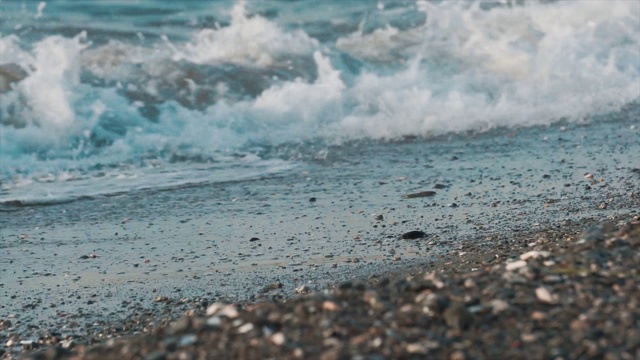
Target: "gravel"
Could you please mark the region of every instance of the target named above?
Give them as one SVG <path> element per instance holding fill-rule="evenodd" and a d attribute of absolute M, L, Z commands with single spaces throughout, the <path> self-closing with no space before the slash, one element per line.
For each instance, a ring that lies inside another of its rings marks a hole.
<path fill-rule="evenodd" d="M 0 352 L 5 360 L 20 357 L 35 359 L 238 359 L 389 359 L 393 358 L 494 359 L 640 359 L 640 216 L 632 213 L 609 218 L 606 222 L 585 221 L 578 223 L 569 222 L 544 230 L 506 234 L 468 245 L 408 274 L 389 274 L 337 284 L 332 288 L 317 292 L 301 289 L 286 299 L 227 304 L 209 303 L 204 299 L 163 299 L 162 306 L 188 308 L 181 319 L 141 313 L 120 324 L 96 324 L 94 332 L 85 336 L 64 336 L 54 330 L 36 339 L 13 339 L 11 319 L 0 319 L 0 330 L 7 340 Z"/>

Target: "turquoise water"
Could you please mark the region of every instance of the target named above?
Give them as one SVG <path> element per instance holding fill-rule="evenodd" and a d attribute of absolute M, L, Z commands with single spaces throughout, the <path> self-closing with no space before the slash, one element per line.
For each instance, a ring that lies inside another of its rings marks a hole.
<path fill-rule="evenodd" d="M 640 99 L 640 5 L 634 1 L 530 2 L 520 6 L 511 2 L 367 1 L 62 1 L 5 1 L 0 2 L 0 65 L 17 64 L 25 74 L 0 93 L 0 203 L 49 203 L 132 191 L 240 180 L 290 172 L 306 163 L 326 159 L 333 152 L 350 148 L 353 141 L 370 140 L 392 149 L 394 139 L 485 131 L 497 128 L 513 129 L 564 122 L 591 122 Z"/>

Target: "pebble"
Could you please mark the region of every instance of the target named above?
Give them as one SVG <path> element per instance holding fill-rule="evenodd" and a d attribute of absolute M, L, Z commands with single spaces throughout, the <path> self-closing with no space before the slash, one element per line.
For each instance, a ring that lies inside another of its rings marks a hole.
<path fill-rule="evenodd" d="M 172 323 L 171 327 L 171 331 L 175 333 L 179 333 L 184 332 L 190 328 L 192 323 L 191 318 L 187 317 L 184 317 L 179 319 Z"/>
<path fill-rule="evenodd" d="M 332 301 L 324 301 L 322 305 L 322 309 L 326 311 L 336 311 L 340 310 L 340 308 L 338 304 Z"/>
<path fill-rule="evenodd" d="M 417 230 L 413 230 L 415 231 L 410 231 L 403 234 L 402 234 L 401 238 L 407 240 L 412 240 L 426 237 L 427 235 L 425 232 Z"/>
<path fill-rule="evenodd" d="M 218 303 L 215 303 L 208 306 L 206 311 L 206 315 L 209 316 L 215 315 L 222 307 L 222 305 Z"/>
<path fill-rule="evenodd" d="M 428 351 L 428 349 L 423 345 L 419 343 L 411 343 L 406 346 L 406 351 L 411 354 L 417 354 L 426 355 Z"/>
<path fill-rule="evenodd" d="M 547 251 L 537 251 L 533 250 L 535 251 L 530 251 L 522 254 L 520 257 L 521 260 L 525 260 L 541 258 L 545 258 L 550 256 L 550 253 Z"/>
<path fill-rule="evenodd" d="M 279 289 L 283 287 L 283 284 L 279 282 L 278 283 L 274 283 L 264 286 L 261 292 L 264 293 L 274 290 Z"/>
<path fill-rule="evenodd" d="M 416 296 L 415 302 L 423 305 L 427 307 L 427 311 L 432 312 L 438 314 L 445 310 L 449 303 L 447 299 L 440 295 L 434 293 L 428 292 L 424 292 Z"/>
<path fill-rule="evenodd" d="M 505 301 L 500 299 L 493 299 L 490 303 L 491 309 L 492 307 L 492 312 L 493 314 L 497 314 L 506 310 L 509 309 L 510 305 Z"/>
<path fill-rule="evenodd" d="M 178 347 L 184 347 L 192 345 L 197 342 L 197 336 L 193 334 L 190 334 L 182 336 L 178 342 Z"/>
<path fill-rule="evenodd" d="M 236 306 L 234 305 L 228 305 L 224 307 L 216 314 L 219 316 L 223 316 L 228 318 L 233 319 L 237 318 L 240 314 Z"/>
<path fill-rule="evenodd" d="M 167 353 L 162 351 L 157 351 L 148 355 L 143 359 L 148 360 L 163 360 L 167 359 Z"/>
<path fill-rule="evenodd" d="M 558 300 L 557 296 L 553 295 L 547 288 L 543 287 L 538 287 L 535 291 L 537 299 L 541 301 L 550 304 L 554 304 L 558 302 Z"/>
<path fill-rule="evenodd" d="M 283 345 L 286 341 L 286 337 L 285 336 L 281 331 L 270 336 L 269 340 L 274 344 L 274 345 L 279 346 Z"/>
<path fill-rule="evenodd" d="M 437 192 L 433 191 L 423 191 L 421 192 L 413 193 L 404 195 L 404 198 L 407 199 L 418 198 L 435 196 Z"/>
<path fill-rule="evenodd" d="M 444 312 L 444 318 L 446 322 L 450 327 L 458 329 L 465 329 L 472 323 L 473 319 L 472 315 L 466 308 L 463 303 L 456 302 L 450 305 Z"/>
<path fill-rule="evenodd" d="M 238 328 L 237 332 L 241 334 L 243 334 L 253 330 L 254 326 L 252 323 L 246 323 Z"/>
<path fill-rule="evenodd" d="M 306 294 L 310 292 L 312 290 L 306 285 L 302 285 L 302 286 L 295 288 L 295 293 L 298 294 Z"/>
<path fill-rule="evenodd" d="M 220 317 L 215 316 L 211 316 L 205 321 L 206 325 L 213 328 L 217 328 L 221 326 L 222 325 L 222 321 L 220 318 Z"/>
<path fill-rule="evenodd" d="M 535 311 L 531 313 L 531 319 L 534 320 L 541 321 L 546 319 L 547 318 L 546 314 L 540 311 Z"/>
<path fill-rule="evenodd" d="M 527 262 L 523 260 L 519 260 L 517 261 L 516 261 L 509 263 L 506 264 L 505 269 L 508 271 L 513 271 L 524 267 L 527 266 Z"/>

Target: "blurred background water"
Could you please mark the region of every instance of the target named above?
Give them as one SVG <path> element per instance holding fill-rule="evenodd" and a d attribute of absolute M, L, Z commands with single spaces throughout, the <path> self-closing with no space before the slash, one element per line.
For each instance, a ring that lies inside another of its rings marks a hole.
<path fill-rule="evenodd" d="M 356 141 L 370 141 L 393 148 L 396 139 L 548 125 L 561 121 L 569 123 L 607 120 L 605 115 L 630 107 L 637 118 L 640 90 L 640 3 L 633 1 L 419 1 L 414 0 L 344 1 L 269 0 L 235 1 L 92 1 L 70 0 L 42 1 L 0 0 L 0 202 L 7 204 L 50 203 L 149 188 L 153 189 L 247 179 L 283 173 L 311 161 L 321 161 Z"/>

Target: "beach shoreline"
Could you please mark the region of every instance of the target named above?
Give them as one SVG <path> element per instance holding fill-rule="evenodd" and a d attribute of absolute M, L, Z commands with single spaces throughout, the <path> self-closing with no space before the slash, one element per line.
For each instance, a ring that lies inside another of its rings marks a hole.
<path fill-rule="evenodd" d="M 433 262 L 402 271 L 343 281 L 325 290 L 309 293 L 307 289 L 298 289 L 301 294 L 283 298 L 233 303 L 182 302 L 178 299 L 162 299 L 159 304 L 166 312 L 164 318 L 148 312 L 121 322 L 101 325 L 101 329 L 89 336 L 61 338 L 55 334 L 30 342 L 11 338 L 24 352 L 4 352 L 3 358 L 25 357 L 35 359 L 80 358 L 93 359 L 173 359 L 197 357 L 212 358 L 308 358 L 331 359 L 360 357 L 365 358 L 418 358 L 424 356 L 453 359 L 505 357 L 514 358 L 600 358 L 633 359 L 640 355 L 639 329 L 640 315 L 638 304 L 640 263 L 640 215 L 634 211 L 599 222 L 589 219 L 574 223 L 559 224 L 551 228 L 494 238 L 501 245 L 488 247 L 480 242 L 472 243 Z M 7 321 L 3 319 L 2 330 L 7 331 Z"/>
<path fill-rule="evenodd" d="M 449 303 L 462 301 L 465 307 L 484 314 L 486 304 L 464 299 L 464 291 L 475 291 L 473 286 L 459 286 L 465 275 L 479 284 L 476 274 L 487 274 L 498 288 L 504 281 L 495 274 L 511 273 L 503 268 L 530 250 L 555 252 L 573 248 L 584 230 L 611 218 L 617 230 L 625 223 L 637 222 L 640 184 L 636 117 L 632 111 L 617 121 L 526 129 L 505 133 L 429 140 L 411 139 L 393 144 L 366 143 L 334 149 L 325 160 L 304 164 L 283 174 L 230 183 L 216 183 L 166 190 L 142 191 L 45 206 L 4 207 L 0 225 L 3 247 L 0 293 L 2 307 L 0 337 L 4 357 L 76 355 L 113 358 L 122 341 L 145 345 L 123 357 L 145 358 L 151 350 L 163 352 L 166 359 L 185 351 L 185 347 L 167 347 L 163 337 L 185 313 L 192 317 L 179 335 L 208 330 L 194 327 L 212 304 L 239 304 L 244 310 L 267 306 L 294 313 L 294 304 L 318 297 L 330 302 L 343 301 L 339 291 L 345 282 L 365 284 L 355 290 L 360 297 L 383 282 L 380 297 L 405 276 L 435 272 L 460 295 L 445 293 Z M 321 337 L 302 345 L 305 357 L 319 357 L 332 346 Z M 494 294 L 520 313 L 540 302 L 536 289 L 522 294 L 532 300 L 519 305 Z M 434 355 L 478 357 L 464 349 L 453 350 L 443 338 Z M 410 346 L 415 353 L 386 353 L 383 357 L 431 355 L 430 345 Z M 552 288 L 554 283 L 545 283 L 536 269 L 515 279 L 532 275 L 533 283 Z M 638 256 L 633 230 L 628 241 L 626 256 Z M 295 357 L 298 352 L 293 348 L 275 350 L 274 357 Z M 367 317 L 357 311 L 364 301 L 360 298 L 348 307 L 359 320 Z M 403 306 L 387 308 L 392 319 Z M 229 352 L 229 357 L 250 357 L 255 355 Z M 225 332 L 239 327 L 223 321 Z M 194 345 L 193 351 L 205 351 L 202 341 Z M 546 272 L 544 263 L 536 262 L 533 268 Z M 375 349 L 397 349 L 396 345 L 380 345 Z M 403 233 L 422 232 L 415 240 Z M 265 336 L 266 346 L 281 338 L 271 339 Z M 629 331 L 638 323 L 632 315 Z M 614 349 L 621 354 L 627 350 L 619 346 Z M 316 295 L 297 297 L 307 291 Z M 350 345 L 341 349 L 360 351 Z M 405 293 L 392 292 L 404 299 Z M 524 344 L 532 337 L 518 340 Z M 353 340 L 348 333 L 343 340 Z"/>

